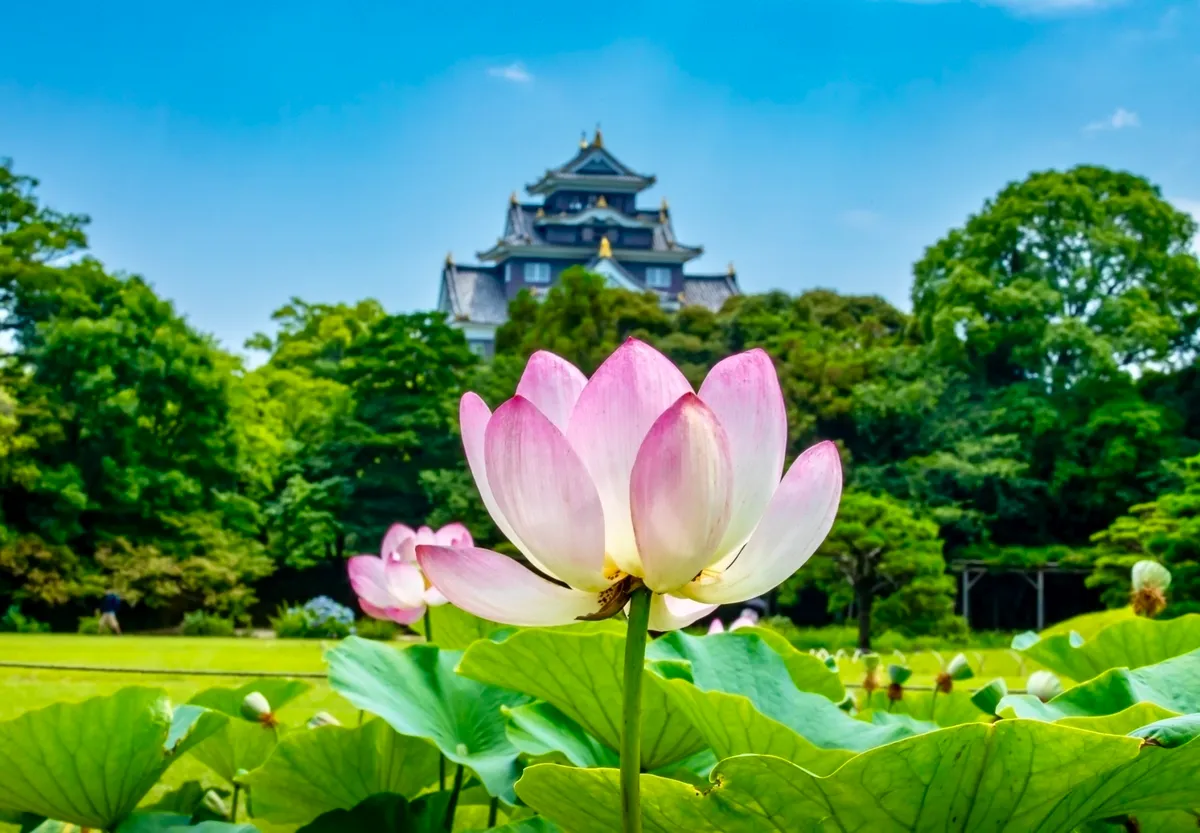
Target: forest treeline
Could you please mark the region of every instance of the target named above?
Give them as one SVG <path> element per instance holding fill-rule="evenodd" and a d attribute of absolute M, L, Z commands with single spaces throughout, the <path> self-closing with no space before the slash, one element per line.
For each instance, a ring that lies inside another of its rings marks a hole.
<path fill-rule="evenodd" d="M 1037 173 L 1007 186 L 926 250 L 913 269 L 910 314 L 881 299 L 822 290 L 737 296 L 716 313 L 696 307 L 664 312 L 655 296 L 607 288 L 602 277 L 571 269 L 542 299 L 518 295 L 489 362 L 476 357 L 452 322 L 433 312 L 390 314 L 375 300 L 322 305 L 292 298 L 246 346 L 253 363 L 200 333 L 141 277 L 116 274 L 87 254 L 86 217 L 42 205 L 33 180 L 0 163 L 0 325 L 5 331 L 0 372 L 0 597 L 59 624 L 90 611 L 107 588 L 116 588 L 150 620 L 169 625 L 196 608 L 245 619 L 288 587 L 295 602 L 324 591 L 346 556 L 375 550 L 387 524 L 463 520 L 484 544 L 503 545 L 474 491 L 457 437 L 457 399 L 470 388 L 494 405 L 513 393 L 526 356 L 539 348 L 560 353 L 588 373 L 627 336 L 645 338 L 673 359 L 695 384 L 724 355 L 759 346 L 775 359 L 787 401 L 792 455 L 821 438 L 838 441 L 849 486 L 836 526 L 819 555 L 780 592 L 782 604 L 818 593 L 832 616 L 873 607 L 876 627 L 916 634 L 961 631 L 947 561 L 966 558 L 1019 566 L 1054 562 L 1085 568 L 1108 604 L 1122 604 L 1132 561 L 1152 556 L 1172 568 L 1173 610 L 1200 609 L 1200 266 L 1195 255 L 1196 223 L 1142 177 L 1095 167 Z"/>

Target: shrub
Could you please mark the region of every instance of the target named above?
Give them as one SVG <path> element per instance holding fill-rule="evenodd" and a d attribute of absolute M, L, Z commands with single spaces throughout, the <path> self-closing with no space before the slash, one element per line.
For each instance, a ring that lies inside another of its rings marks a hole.
<path fill-rule="evenodd" d="M 270 620 L 277 637 L 284 638 L 339 639 L 356 633 L 353 611 L 325 596 L 318 596 L 300 607 L 280 608 L 278 615 Z"/>
<path fill-rule="evenodd" d="M 357 622 L 356 627 L 357 635 L 364 638 L 387 641 L 393 640 L 399 631 L 399 627 L 394 621 L 365 618 Z"/>
<path fill-rule="evenodd" d="M 12 604 L 7 610 L 3 617 L 0 617 L 0 632 L 17 633 L 44 633 L 50 630 L 49 625 L 21 612 L 18 605 Z"/>
<path fill-rule="evenodd" d="M 226 637 L 234 635 L 235 627 L 231 619 L 208 613 L 202 610 L 197 610 L 184 615 L 182 626 L 182 634 L 189 636 L 209 636 Z"/>
<path fill-rule="evenodd" d="M 97 635 L 100 633 L 99 628 L 99 613 L 91 615 L 79 617 L 77 631 L 77 633 L 85 635 Z"/>

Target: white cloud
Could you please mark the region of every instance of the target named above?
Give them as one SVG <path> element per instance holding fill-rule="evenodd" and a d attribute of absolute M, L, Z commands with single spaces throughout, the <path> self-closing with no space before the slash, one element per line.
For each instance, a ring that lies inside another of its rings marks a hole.
<path fill-rule="evenodd" d="M 883 218 L 879 213 L 866 209 L 849 209 L 841 212 L 838 217 L 839 221 L 844 225 L 855 230 L 866 230 L 878 227 Z"/>
<path fill-rule="evenodd" d="M 1128 128 L 1136 128 L 1141 126 L 1140 119 L 1137 113 L 1126 109 L 1119 106 L 1109 117 L 1088 124 L 1083 128 L 1086 133 L 1110 130 L 1120 130 Z"/>
<path fill-rule="evenodd" d="M 517 61 L 505 66 L 492 67 L 487 70 L 487 74 L 492 77 L 499 78 L 513 83 L 522 84 L 530 83 L 533 79 L 533 76 L 521 62 Z"/>

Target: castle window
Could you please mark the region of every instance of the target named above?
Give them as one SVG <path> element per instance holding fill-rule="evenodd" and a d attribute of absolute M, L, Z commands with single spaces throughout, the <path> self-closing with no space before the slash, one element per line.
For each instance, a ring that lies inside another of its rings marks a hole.
<path fill-rule="evenodd" d="M 550 282 L 550 264 L 542 262 L 529 262 L 524 265 L 524 282 L 532 284 L 544 284 Z"/>
<path fill-rule="evenodd" d="M 512 272 L 512 263 L 504 263 L 504 280 L 506 284 L 511 282 Z"/>
<path fill-rule="evenodd" d="M 671 282 L 671 269 L 664 267 L 648 267 L 646 270 L 646 283 L 648 287 L 662 289 L 670 288 Z"/>

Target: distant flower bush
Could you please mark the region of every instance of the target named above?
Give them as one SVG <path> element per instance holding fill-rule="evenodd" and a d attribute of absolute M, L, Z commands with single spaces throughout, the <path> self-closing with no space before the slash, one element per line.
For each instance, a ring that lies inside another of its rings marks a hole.
<path fill-rule="evenodd" d="M 281 608 L 277 616 L 270 620 L 277 638 L 340 639 L 356 633 L 354 612 L 349 608 L 339 604 L 327 596 L 319 596 L 312 599 L 302 606 Z"/>
<path fill-rule="evenodd" d="M 395 638 L 401 627 L 393 621 L 376 619 L 367 617 L 359 620 L 356 624 L 357 635 L 364 638 L 383 641 L 389 641 Z"/>
<path fill-rule="evenodd" d="M 182 626 L 182 633 L 186 636 L 205 636 L 228 637 L 234 635 L 235 627 L 232 620 L 202 610 L 198 610 L 184 615 Z"/>

